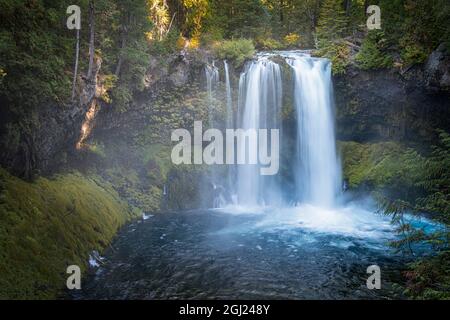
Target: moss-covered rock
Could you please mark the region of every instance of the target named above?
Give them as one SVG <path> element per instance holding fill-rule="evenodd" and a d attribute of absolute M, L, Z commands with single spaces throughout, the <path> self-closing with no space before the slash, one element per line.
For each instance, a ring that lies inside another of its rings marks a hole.
<path fill-rule="evenodd" d="M 421 173 L 426 159 L 413 149 L 404 146 L 397 142 L 361 143 L 340 141 L 338 145 L 341 152 L 344 176 L 350 188 L 358 190 L 368 191 L 385 192 L 391 196 L 406 200 L 414 201 L 421 193 L 421 189 L 417 182 Z"/>
<path fill-rule="evenodd" d="M 119 227 L 136 214 L 126 203 L 122 201 L 112 187 L 97 176 L 86 177 L 78 173 L 65 174 L 52 179 L 40 178 L 33 183 L 26 182 L 9 174 L 4 169 L 0 170 L 0 299 L 45 299 L 54 298 L 66 284 L 66 268 L 70 265 L 79 265 L 82 270 L 86 270 L 89 251 L 103 249 L 109 244 Z"/>

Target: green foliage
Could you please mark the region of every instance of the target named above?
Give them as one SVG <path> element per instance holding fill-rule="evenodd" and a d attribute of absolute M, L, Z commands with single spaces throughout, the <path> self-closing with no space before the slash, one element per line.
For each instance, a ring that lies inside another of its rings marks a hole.
<path fill-rule="evenodd" d="M 223 1 L 219 0 L 210 0 L 210 11 L 207 15 L 203 30 L 204 32 L 208 32 L 210 30 L 216 30 L 220 29 L 225 38 L 252 38 L 254 39 L 267 32 L 269 28 L 270 17 L 265 7 L 260 0 Z"/>
<path fill-rule="evenodd" d="M 348 28 L 348 19 L 342 6 L 342 2 L 339 0 L 324 0 L 320 10 L 320 14 L 317 29 L 317 35 L 319 43 L 319 48 L 323 48 L 329 45 L 329 43 L 342 38 L 346 35 Z"/>
<path fill-rule="evenodd" d="M 342 155 L 344 172 L 344 177 L 348 181 L 350 188 L 363 188 L 367 190 L 388 190 L 400 197 L 404 196 L 408 193 L 411 194 L 414 188 L 414 180 L 419 169 L 424 160 L 418 153 L 413 150 L 409 150 L 397 143 L 393 142 L 386 142 L 370 144 L 362 144 L 355 142 L 339 142 Z"/>
<path fill-rule="evenodd" d="M 70 265 L 78 265 L 85 271 L 89 252 L 105 248 L 114 236 L 118 228 L 134 215 L 127 205 L 120 200 L 117 193 L 107 184 L 97 177 L 86 178 L 77 173 L 68 174 L 51 179 L 40 178 L 34 183 L 28 183 L 14 177 L 0 169 L 0 274 L 0 299 L 45 299 L 54 298 L 65 285 L 66 279 L 66 268 Z"/>
<path fill-rule="evenodd" d="M 350 62 L 350 54 L 351 54 L 349 46 L 344 42 L 339 41 L 335 42 L 328 42 L 324 41 L 321 48 L 315 53 L 318 55 L 330 59 L 332 63 L 332 71 L 334 75 L 346 74 L 346 68 Z"/>
<path fill-rule="evenodd" d="M 146 212 L 159 212 L 161 203 L 162 187 L 158 185 L 149 183 L 143 186 L 143 182 L 138 172 L 135 168 L 127 168 L 123 166 L 114 166 L 114 167 L 106 169 L 104 175 L 105 179 L 114 186 L 114 188 L 120 195 L 124 199 L 129 203 L 140 210 Z M 162 179 L 158 179 L 158 183 L 161 184 Z"/>
<path fill-rule="evenodd" d="M 301 37 L 298 34 L 294 33 L 290 33 L 284 37 L 284 41 L 285 45 L 289 48 L 295 48 L 299 46 Z"/>
<path fill-rule="evenodd" d="M 393 59 L 389 55 L 384 52 L 385 48 L 385 41 L 383 32 L 375 31 L 371 31 L 366 38 L 365 38 L 360 51 L 357 54 L 355 59 L 359 67 L 365 70 L 374 69 L 380 69 L 387 68 L 391 67 L 393 63 Z"/>
<path fill-rule="evenodd" d="M 263 50 L 268 50 L 266 51 L 275 50 L 280 50 L 284 48 L 284 44 L 272 38 L 261 38 L 256 40 L 256 45 L 258 49 Z"/>
<path fill-rule="evenodd" d="M 401 46 L 402 44 L 403 49 L 401 54 L 402 58 L 406 65 L 421 63 L 425 62 L 428 56 L 431 51 L 427 50 L 422 46 L 421 45 L 414 42 L 412 42 L 408 39 L 402 39 Z"/>
<path fill-rule="evenodd" d="M 342 39 L 346 34 L 348 27 L 348 18 L 343 10 L 341 1 L 335 0 L 325 0 L 321 7 L 317 30 L 317 35 L 318 55 L 328 58 L 332 61 L 333 70 L 333 74 L 343 74 L 349 62 L 350 54 L 350 50 L 347 44 Z"/>
<path fill-rule="evenodd" d="M 399 240 L 392 241 L 391 245 L 399 251 L 413 252 L 413 244 L 422 243 L 430 245 L 436 252 L 435 256 L 418 260 L 408 266 L 405 276 L 407 281 L 405 292 L 409 296 L 420 299 L 448 299 L 450 284 L 450 265 L 449 246 L 450 234 L 448 226 L 450 222 L 450 135 L 443 131 L 439 131 L 440 143 L 433 147 L 431 153 L 426 156 L 420 155 L 414 150 L 405 148 L 395 143 L 363 144 L 352 142 L 340 143 L 343 159 L 345 176 L 352 188 L 364 186 L 375 192 L 382 213 L 389 215 L 397 226 L 397 231 L 401 236 Z M 414 227 L 403 216 L 407 213 L 421 213 L 427 212 L 444 226 L 431 233 L 426 233 L 422 230 Z"/>
<path fill-rule="evenodd" d="M 19 110 L 28 110 L 40 103 L 51 101 L 64 102 L 70 95 L 70 88 L 71 82 L 69 74 L 63 72 L 72 65 L 72 43 L 70 35 L 61 23 L 64 19 L 66 9 L 69 1 L 61 1 L 45 4 L 41 1 L 19 1 L 1 0 L 0 5 L 0 68 L 3 72 L 0 95 L 11 105 L 15 106 Z"/>
<path fill-rule="evenodd" d="M 251 59 L 254 55 L 256 51 L 252 40 L 244 39 L 239 39 L 237 40 L 228 40 L 218 43 L 214 47 L 214 52 L 216 56 L 220 59 L 226 59 L 232 61 L 236 67 L 241 67 L 247 59 Z"/>
<path fill-rule="evenodd" d="M 443 131 L 439 131 L 440 143 L 436 146 L 434 146 L 431 155 L 428 157 L 423 165 L 421 172 L 416 182 L 416 186 L 423 188 L 425 191 L 425 196 L 418 199 L 418 205 L 422 210 L 442 214 L 437 218 L 446 224 L 450 224 L 450 135 Z"/>
<path fill-rule="evenodd" d="M 382 12 L 382 26 L 389 44 L 396 46 L 401 55 L 402 62 L 407 65 L 424 62 L 427 56 L 442 42 L 450 44 L 450 31 L 447 26 L 450 18 L 450 5 L 448 1 L 444 0 L 429 1 L 427 0 L 380 0 L 380 5 Z"/>
<path fill-rule="evenodd" d="M 446 300 L 450 299 L 450 252 L 447 251 L 434 257 L 425 259 L 421 259 L 409 265 L 409 270 L 404 273 L 407 280 L 407 284 L 405 292 L 408 295 L 417 299 L 438 300 Z"/>

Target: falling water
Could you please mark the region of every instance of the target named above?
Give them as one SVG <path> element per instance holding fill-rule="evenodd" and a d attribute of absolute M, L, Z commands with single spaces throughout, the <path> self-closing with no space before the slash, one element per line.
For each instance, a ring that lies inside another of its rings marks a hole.
<path fill-rule="evenodd" d="M 281 98 L 282 94 L 281 73 L 280 66 L 266 57 L 259 57 L 256 61 L 252 62 L 248 67 L 247 71 L 241 75 L 239 93 L 240 94 L 239 101 L 242 103 L 240 112 L 239 127 L 243 129 L 280 129 L 280 122 Z M 272 203 L 274 199 L 278 198 L 279 192 L 273 177 L 260 177 L 259 166 L 250 164 L 248 165 L 240 165 L 237 170 L 237 198 L 240 205 L 253 206 L 262 205 Z M 242 153 L 247 154 L 246 142 L 242 141 L 238 147 Z M 247 152 L 255 152 L 250 150 Z"/>
<path fill-rule="evenodd" d="M 226 60 L 224 60 L 225 80 L 226 87 L 227 107 L 227 128 L 233 128 L 233 113 L 232 94 L 231 83 L 230 79 L 229 68 L 228 64 Z"/>
<path fill-rule="evenodd" d="M 230 77 L 229 66 L 226 60 L 224 60 L 225 81 L 226 89 L 226 98 L 227 102 L 226 115 L 226 129 L 234 129 L 234 115 L 232 93 L 231 81 Z M 228 193 L 230 197 L 231 202 L 235 204 L 237 201 L 235 194 L 235 189 L 234 189 L 236 178 L 236 170 L 235 166 L 229 166 L 227 173 L 227 187 Z"/>
<path fill-rule="evenodd" d="M 212 65 L 208 65 L 205 67 L 206 81 L 208 97 L 208 113 L 210 124 L 212 127 L 214 120 L 214 115 L 215 109 L 214 102 L 215 96 L 214 98 L 214 93 L 218 84 L 220 79 L 219 74 L 219 69 L 215 66 L 215 62 L 213 61 Z"/>
<path fill-rule="evenodd" d="M 302 52 L 280 52 L 275 55 L 281 56 L 290 65 L 294 75 L 293 79 L 294 91 L 293 101 L 297 116 L 297 129 L 296 158 L 290 171 L 295 173 L 295 194 L 287 196 L 299 203 L 307 203 L 318 206 L 327 207 L 333 206 L 340 183 L 340 168 L 337 161 L 334 131 L 333 106 L 333 98 L 331 78 L 331 64 L 328 60 L 312 58 L 309 54 Z M 263 54 L 250 64 L 241 76 L 239 87 L 239 115 L 238 126 L 243 129 L 276 128 L 281 130 L 282 78 L 280 65 L 270 59 L 274 54 Z M 257 165 L 244 165 L 237 168 L 237 191 L 239 204 L 249 206 L 280 203 L 279 187 L 276 178 L 260 176 Z M 246 148 L 243 142 L 238 148 Z"/>
<path fill-rule="evenodd" d="M 205 68 L 206 82 L 208 97 L 208 112 L 209 124 L 212 129 L 215 125 L 215 120 L 216 108 L 215 103 L 216 95 L 215 97 L 216 92 L 220 79 L 219 69 L 215 66 L 215 62 L 213 61 L 212 65 L 207 65 Z M 218 183 L 219 179 L 216 166 L 212 166 L 210 169 L 211 175 L 209 183 L 212 187 L 213 193 L 213 208 L 217 208 L 221 207 L 225 204 L 225 200 L 223 194 L 223 187 Z"/>
<path fill-rule="evenodd" d="M 331 64 L 328 60 L 312 58 L 306 55 L 290 56 L 286 60 L 294 70 L 295 82 L 294 98 L 297 115 L 297 161 L 295 173 L 296 183 L 296 200 L 301 202 L 323 207 L 330 207 L 334 205 L 341 179 L 340 168 L 337 161 L 334 129 L 333 98 L 331 76 Z"/>
<path fill-rule="evenodd" d="M 333 207 L 340 186 L 341 178 L 340 167 L 337 160 L 334 130 L 333 99 L 331 76 L 331 64 L 328 60 L 315 58 L 304 52 L 278 52 L 274 54 L 261 54 L 253 61 L 247 64 L 245 71 L 240 75 L 236 118 L 233 108 L 232 91 L 228 63 L 224 61 L 226 97 L 226 128 L 257 129 L 281 129 L 282 87 L 282 75 L 287 79 L 287 74 L 282 74 L 280 64 L 272 57 L 277 56 L 283 58 L 292 71 L 294 92 L 292 99 L 297 118 L 296 159 L 291 162 L 292 167 L 288 169 L 295 177 L 295 194 L 285 195 L 289 200 L 293 200 L 297 203 L 308 204 L 321 207 Z M 227 193 L 228 202 L 234 198 L 236 203 L 242 206 L 281 205 L 281 189 L 277 176 L 261 176 L 259 164 L 248 164 L 229 168 L 227 182 L 221 182 L 212 168 L 212 182 L 214 190 L 225 190 L 217 193 L 220 198 L 215 200 L 215 208 L 223 201 L 223 192 Z M 209 106 L 210 124 L 214 126 L 214 107 L 215 95 L 219 81 L 219 71 L 214 63 L 205 67 Z M 255 150 L 249 150 L 247 141 L 241 141 L 237 147 L 240 152 L 247 155 L 247 160 L 259 157 L 249 153 L 259 152 Z"/>

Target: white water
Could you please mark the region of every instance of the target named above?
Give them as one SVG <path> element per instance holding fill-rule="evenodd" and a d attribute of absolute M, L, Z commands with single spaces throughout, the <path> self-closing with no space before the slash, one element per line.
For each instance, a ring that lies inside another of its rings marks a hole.
<path fill-rule="evenodd" d="M 306 56 L 294 56 L 288 56 L 287 61 L 294 71 L 295 81 L 294 99 L 297 116 L 297 164 L 295 169 L 296 187 L 296 199 L 301 203 L 307 203 L 322 207 L 333 207 L 341 184 L 341 169 L 337 159 L 334 129 L 333 100 L 331 77 L 331 63 L 324 59 L 316 59 Z"/>
<path fill-rule="evenodd" d="M 257 129 L 281 129 L 281 117 L 283 96 L 282 79 L 291 79 L 292 87 L 284 91 L 288 94 L 293 87 L 293 94 L 290 98 L 297 118 L 297 135 L 294 150 L 288 151 L 296 156 L 288 170 L 295 177 L 294 193 L 287 194 L 277 178 L 260 176 L 259 165 L 241 165 L 229 168 L 227 206 L 224 207 L 224 199 L 215 200 L 214 207 L 222 207 L 221 211 L 233 214 L 255 214 L 262 215 L 263 219 L 253 227 L 283 229 L 300 228 L 322 232 L 377 238 L 385 238 L 385 232 L 391 233 L 391 228 L 387 219 L 374 215 L 369 211 L 353 205 L 337 208 L 336 202 L 341 182 L 341 171 L 336 152 L 334 129 L 334 111 L 331 75 L 331 63 L 325 59 L 317 59 L 304 52 L 279 52 L 271 54 L 262 54 L 247 65 L 239 80 L 237 111 L 233 107 L 232 90 L 228 64 L 224 60 L 225 83 L 227 103 L 226 124 L 227 128 Z M 207 80 L 209 96 L 214 94 L 214 83 L 219 77 L 215 68 L 210 66 L 207 70 Z M 282 57 L 286 63 L 283 73 L 280 63 L 275 62 L 274 56 Z M 247 153 L 246 144 L 236 146 Z M 296 206 L 286 205 L 293 202 Z M 286 69 L 290 74 L 285 74 Z"/>
<path fill-rule="evenodd" d="M 312 58 L 307 54 L 302 52 L 281 52 L 276 54 L 280 56 L 291 66 L 293 73 L 294 96 L 293 100 L 297 118 L 297 137 L 295 166 L 290 169 L 295 176 L 295 194 L 289 197 L 299 204 L 306 203 L 322 207 L 333 207 L 341 182 L 340 167 L 337 158 L 334 132 L 333 99 L 331 76 L 331 64 L 328 60 Z M 250 64 L 246 72 L 241 75 L 239 93 L 240 108 L 239 113 L 239 124 L 242 129 L 276 128 L 281 130 L 282 80 L 281 67 L 270 59 L 273 55 L 267 54 L 260 56 Z M 257 166 L 239 166 L 237 176 L 237 197 L 239 205 L 250 206 L 280 204 L 281 195 L 275 178 L 260 177 Z M 240 148 L 246 148 L 243 143 Z"/>
<path fill-rule="evenodd" d="M 259 59 L 250 64 L 246 72 L 241 75 L 239 86 L 239 100 L 242 104 L 242 108 L 238 122 L 238 127 L 244 129 L 280 129 L 280 118 L 282 90 L 281 71 L 279 65 L 264 57 L 260 57 Z M 279 190 L 274 177 L 264 177 L 260 175 L 260 169 L 259 165 L 240 165 L 237 169 L 237 200 L 239 205 L 252 206 L 263 205 L 276 202 L 279 198 Z M 249 152 L 257 152 L 257 150 L 248 150 L 246 141 L 241 141 L 238 147 L 242 153 L 246 154 L 250 157 Z"/>
<path fill-rule="evenodd" d="M 206 87 L 208 95 L 208 110 L 209 124 L 212 129 L 215 125 L 216 107 L 216 90 L 218 90 L 218 86 L 220 79 L 219 69 L 215 66 L 215 62 L 213 60 L 212 65 L 208 65 L 205 67 L 206 83 Z M 213 200 L 213 208 L 219 208 L 224 206 L 226 202 L 223 196 L 222 190 L 224 189 L 221 184 L 217 183 L 219 179 L 216 168 L 217 167 L 213 166 L 210 169 L 211 175 L 211 179 L 210 183 L 214 193 Z"/>
<path fill-rule="evenodd" d="M 214 102 L 215 98 L 215 91 L 220 79 L 219 70 L 215 65 L 215 62 L 213 61 L 212 65 L 208 65 L 205 67 L 206 81 L 208 96 L 208 112 L 210 125 L 212 128 L 214 120 L 215 106 Z"/>
<path fill-rule="evenodd" d="M 238 103 L 235 117 L 230 118 L 230 109 L 233 111 L 228 66 L 225 62 L 225 77 L 227 92 L 227 127 L 235 123 L 237 128 L 247 129 L 272 128 L 281 129 L 281 116 L 283 96 L 282 79 L 291 79 L 292 87 L 285 90 L 287 95 L 293 87 L 293 94 L 290 98 L 294 107 L 297 120 L 297 134 L 294 149 L 288 152 L 296 156 L 287 172 L 293 175 L 295 183 L 294 191 L 288 194 L 284 186 L 279 184 L 277 177 L 265 177 L 260 175 L 258 165 L 241 165 L 230 169 L 237 171 L 227 192 L 235 194 L 234 200 L 220 210 L 225 213 L 261 215 L 262 220 L 251 228 L 290 229 L 299 228 L 320 233 L 325 233 L 376 239 L 383 241 L 393 236 L 393 230 L 388 218 L 373 214 L 373 206 L 365 206 L 350 204 L 339 207 L 336 202 L 341 189 L 341 170 L 336 151 L 334 128 L 334 108 L 331 75 L 331 64 L 328 60 L 313 58 L 306 52 L 278 52 L 271 54 L 261 54 L 255 60 L 248 64 L 239 81 Z M 271 59 L 276 55 L 285 60 L 286 64 L 282 71 L 280 64 Z M 283 72 L 290 68 L 289 75 Z M 243 144 L 237 147 L 246 150 Z M 211 72 L 211 80 L 216 76 Z M 280 152 L 286 151 L 281 148 Z"/>
<path fill-rule="evenodd" d="M 232 92 L 231 83 L 230 79 L 229 68 L 228 64 L 226 60 L 224 60 L 225 80 L 226 87 L 227 107 L 227 122 L 226 124 L 228 129 L 234 128 L 233 119 L 233 111 Z"/>

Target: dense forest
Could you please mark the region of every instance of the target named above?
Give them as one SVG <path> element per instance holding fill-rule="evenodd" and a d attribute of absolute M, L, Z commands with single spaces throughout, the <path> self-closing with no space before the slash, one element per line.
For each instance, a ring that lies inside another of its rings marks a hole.
<path fill-rule="evenodd" d="M 391 243 L 393 249 L 409 254 L 413 243 L 432 246 L 434 254 L 416 259 L 404 266 L 399 286 L 405 297 L 423 299 L 448 299 L 450 290 L 450 262 L 448 225 L 450 221 L 450 125 L 449 121 L 450 59 L 450 3 L 446 0 L 83 0 L 76 1 L 18 0 L 0 0 L 0 224 L 0 298 L 52 298 L 58 296 L 64 283 L 66 261 L 77 261 L 86 270 L 87 251 L 107 248 L 120 226 L 146 212 L 189 209 L 200 206 L 195 197 L 201 191 L 190 182 L 204 179 L 204 169 L 174 168 L 170 163 L 170 130 L 181 126 L 190 127 L 194 120 L 207 119 L 207 95 L 203 78 L 205 65 L 224 60 L 230 62 L 233 73 L 232 82 L 237 83 L 239 74 L 257 52 L 308 49 L 313 56 L 330 59 L 335 83 L 338 146 L 341 153 L 345 181 L 354 194 L 371 194 L 377 201 L 380 213 L 390 216 L 402 237 Z M 405 213 L 424 214 L 446 227 L 428 235 L 403 220 Z M 372 4 L 381 8 L 381 29 L 368 31 L 366 10 Z M 75 4 L 81 8 L 81 30 L 67 29 L 68 7 Z M 288 128 L 293 118 L 288 101 L 284 101 L 284 122 Z M 390 82 L 401 83 L 401 89 L 391 94 Z M 378 90 L 381 97 L 361 94 Z M 289 173 L 282 171 L 283 179 L 289 180 Z M 165 184 L 170 184 L 167 198 Z"/>

